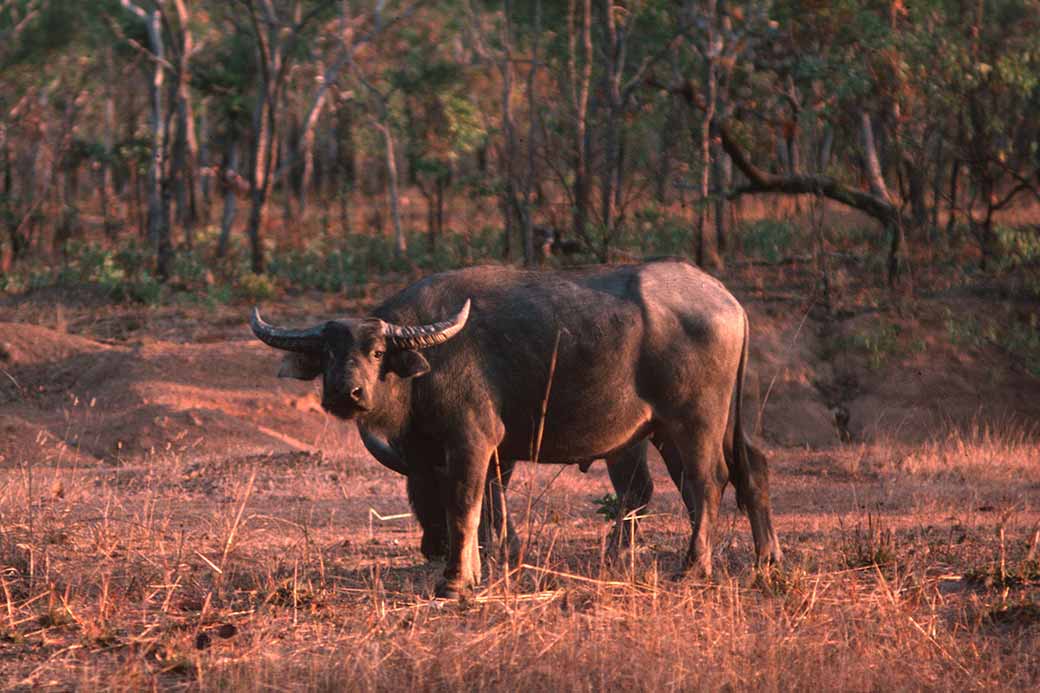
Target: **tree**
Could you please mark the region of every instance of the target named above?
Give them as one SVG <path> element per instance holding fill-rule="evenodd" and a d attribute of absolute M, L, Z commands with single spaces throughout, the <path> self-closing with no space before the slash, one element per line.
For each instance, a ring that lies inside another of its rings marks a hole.
<path fill-rule="evenodd" d="M 250 194 L 250 212 L 247 224 L 247 233 L 250 240 L 252 271 L 259 274 L 264 271 L 264 255 L 261 234 L 271 187 L 279 122 L 279 109 L 291 65 L 299 56 L 298 50 L 315 25 L 334 8 L 335 0 L 287 0 L 281 3 L 274 0 L 237 0 L 246 9 L 251 32 L 254 39 L 257 69 L 256 100 L 254 105 L 251 156 L 249 172 Z"/>

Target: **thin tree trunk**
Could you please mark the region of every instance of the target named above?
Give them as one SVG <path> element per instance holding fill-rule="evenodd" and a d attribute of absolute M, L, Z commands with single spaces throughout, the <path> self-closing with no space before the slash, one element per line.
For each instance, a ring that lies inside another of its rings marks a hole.
<path fill-rule="evenodd" d="M 186 171 L 187 146 L 185 133 L 186 121 L 183 106 L 178 96 L 176 106 L 176 130 L 173 138 L 169 174 L 173 190 L 173 196 L 176 201 L 177 212 L 176 217 L 184 232 L 184 239 L 186 246 L 190 248 L 193 242 L 188 199 L 189 195 Z"/>
<path fill-rule="evenodd" d="M 254 113 L 254 123 L 253 164 L 250 179 L 250 211 L 246 229 L 250 243 L 252 272 L 259 274 L 263 272 L 264 261 L 261 237 L 261 227 L 265 216 L 267 196 L 269 151 L 272 144 L 269 119 L 267 115 L 269 105 L 266 82 L 262 82 Z"/>
<path fill-rule="evenodd" d="M 301 143 L 303 165 L 299 187 L 299 197 L 298 201 L 301 219 L 303 217 L 307 206 L 307 198 L 313 176 L 315 151 L 316 125 L 324 108 L 327 94 L 327 87 L 324 83 L 320 88 L 313 105 L 304 122 Z"/>
<path fill-rule="evenodd" d="M 448 213 L 446 208 L 445 193 L 448 183 L 447 176 L 439 175 L 436 180 L 435 199 L 436 197 L 436 227 L 438 236 L 443 236 L 445 229 L 445 224 Z"/>
<path fill-rule="evenodd" d="M 573 196 L 574 200 L 573 224 L 575 234 L 590 247 L 587 226 L 589 195 L 588 164 L 588 106 L 593 56 L 591 32 L 591 0 L 583 0 L 582 43 L 584 51 L 584 62 L 580 83 L 577 72 L 577 55 L 575 23 L 575 0 L 570 0 L 569 17 L 569 53 L 572 100 L 576 118 Z"/>
<path fill-rule="evenodd" d="M 109 238 L 114 238 L 116 225 L 112 215 L 112 208 L 115 188 L 114 187 L 112 164 L 115 159 L 115 144 L 114 139 L 117 126 L 116 119 L 115 90 L 115 73 L 113 53 L 111 46 L 105 52 L 106 64 L 107 83 L 104 88 L 104 118 L 105 126 L 103 136 L 103 144 L 105 155 L 105 159 L 102 166 L 101 197 L 104 231 Z"/>
<path fill-rule="evenodd" d="M 890 195 L 882 173 L 869 112 L 863 110 L 860 115 L 861 121 L 861 133 L 865 167 L 869 185 L 874 195 L 892 204 Z M 888 258 L 888 283 L 893 285 L 900 271 L 900 257 L 905 244 L 903 225 L 897 214 L 887 223 L 887 230 L 891 233 Z"/>
<path fill-rule="evenodd" d="M 389 209 L 394 231 L 394 254 L 399 259 L 403 259 L 407 253 L 407 241 L 401 226 L 398 184 L 398 176 L 395 149 L 395 142 L 388 123 L 376 123 L 376 127 L 384 137 L 387 178 L 387 188 Z"/>
<path fill-rule="evenodd" d="M 945 149 L 943 145 L 943 139 L 940 135 L 935 137 L 936 143 L 934 159 L 934 173 L 932 181 L 930 219 L 930 224 L 933 236 L 938 232 L 939 222 L 940 201 L 942 194 L 942 189 L 945 158 Z"/>
<path fill-rule="evenodd" d="M 512 47 L 511 3 L 506 0 L 504 7 L 504 25 L 502 33 L 503 52 L 498 65 L 502 80 L 501 102 L 502 106 L 502 126 L 504 138 L 503 149 L 503 161 L 505 181 L 501 194 L 501 208 L 503 216 L 503 244 L 505 259 L 510 260 L 513 230 L 518 219 L 523 229 L 523 215 L 519 207 L 516 170 L 517 150 L 515 126 L 512 111 L 512 84 L 513 80 Z M 532 260 L 526 253 L 526 244 L 521 244 L 525 252 L 524 263 L 529 264 Z"/>
<path fill-rule="evenodd" d="M 198 132 L 199 152 L 196 170 L 197 174 L 201 205 L 200 214 L 204 224 L 208 224 L 211 217 L 211 208 L 212 204 L 211 193 L 212 176 L 203 174 L 203 172 L 209 170 L 210 154 L 208 143 L 209 139 L 209 124 L 207 104 L 204 100 L 199 108 L 199 121 Z"/>
<path fill-rule="evenodd" d="M 679 127 L 678 109 L 674 98 L 669 100 L 662 131 L 658 135 L 658 148 L 659 174 L 656 178 L 655 185 L 655 198 L 659 204 L 666 205 L 669 200 L 669 183 L 672 177 L 672 169 L 673 161 L 672 152 L 675 142 L 674 133 Z"/>
<path fill-rule="evenodd" d="M 949 193 L 948 218 L 946 228 L 946 234 L 948 241 L 952 238 L 952 234 L 955 228 L 958 211 L 958 178 L 961 165 L 961 162 L 955 158 L 951 163 L 949 186 Z"/>
<path fill-rule="evenodd" d="M 194 38 L 190 28 L 191 18 L 186 0 L 175 0 L 180 34 L 182 38 L 182 47 L 178 69 L 177 101 L 178 113 L 178 128 L 183 127 L 184 165 L 181 185 L 185 196 L 179 220 L 184 229 L 186 241 L 190 247 L 193 240 L 193 230 L 198 221 L 199 147 L 195 123 L 195 115 L 189 83 L 190 68 L 189 63 L 195 51 Z"/>
<path fill-rule="evenodd" d="M 725 195 L 732 185 L 732 162 L 722 149 L 720 141 L 712 145 L 713 153 L 713 171 L 715 184 L 714 189 L 716 197 L 715 204 L 715 219 L 717 248 L 720 253 L 726 252 L 729 232 L 728 225 L 728 211 L 729 203 Z"/>
<path fill-rule="evenodd" d="M 830 163 L 833 149 L 834 131 L 833 127 L 828 124 L 824 128 L 824 132 L 821 145 L 818 166 L 818 173 L 825 176 Z"/>
<path fill-rule="evenodd" d="M 222 259 L 226 256 L 232 227 L 235 219 L 237 208 L 237 198 L 234 188 L 224 180 L 219 182 L 224 185 L 224 203 L 222 215 L 221 226 L 217 249 L 217 257 Z M 238 144 L 234 138 L 229 138 L 229 142 L 225 156 L 225 162 L 224 171 L 236 170 L 238 163 Z"/>
<path fill-rule="evenodd" d="M 622 104 L 620 85 L 623 55 L 621 42 L 616 25 L 613 0 L 604 0 L 604 13 L 608 39 L 608 57 L 606 62 L 607 72 L 605 76 L 607 97 L 606 102 L 607 110 L 604 135 L 604 169 L 601 179 L 601 216 L 604 226 L 604 256 L 608 251 L 607 245 L 613 234 L 617 208 L 615 195 L 619 185 L 620 143 L 620 123 Z"/>
<path fill-rule="evenodd" d="M 696 263 L 703 268 L 705 263 L 706 247 L 706 221 L 710 189 L 711 157 L 711 130 L 717 104 L 717 76 L 713 46 L 715 42 L 717 0 L 708 0 L 705 10 L 707 30 L 707 50 L 703 51 L 705 58 L 705 70 L 706 102 L 700 130 L 701 175 L 696 244 Z"/>
<path fill-rule="evenodd" d="M 165 153 L 167 135 L 164 104 L 165 70 L 161 61 L 165 61 L 165 54 L 162 33 L 161 13 L 155 9 L 147 19 L 147 27 L 151 49 L 155 57 L 152 80 L 148 83 L 151 102 L 152 158 L 148 179 L 148 236 L 156 255 L 156 268 L 159 278 L 166 279 L 169 275 L 171 253 L 170 232 L 164 207 L 164 189 Z"/>

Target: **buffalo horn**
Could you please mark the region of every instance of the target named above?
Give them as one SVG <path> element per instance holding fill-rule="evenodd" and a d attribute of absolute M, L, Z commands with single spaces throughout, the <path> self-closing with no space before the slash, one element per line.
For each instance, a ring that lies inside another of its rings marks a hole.
<path fill-rule="evenodd" d="M 251 329 L 256 337 L 271 347 L 293 352 L 304 353 L 319 351 L 323 344 L 324 339 L 322 335 L 324 325 L 299 330 L 280 328 L 267 323 L 261 318 L 258 308 L 254 307 L 250 322 Z"/>
<path fill-rule="evenodd" d="M 422 349 L 443 343 L 461 331 L 466 324 L 469 314 L 471 302 L 468 298 L 460 311 L 450 319 L 426 325 L 416 326 L 401 326 L 389 323 L 384 324 L 384 337 L 394 346 L 401 349 Z"/>

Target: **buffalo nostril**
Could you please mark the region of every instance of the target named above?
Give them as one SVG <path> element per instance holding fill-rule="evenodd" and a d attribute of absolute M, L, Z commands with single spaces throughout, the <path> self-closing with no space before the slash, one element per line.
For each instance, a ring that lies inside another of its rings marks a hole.
<path fill-rule="evenodd" d="M 358 387 L 351 390 L 350 395 L 352 399 L 356 402 L 360 401 L 362 399 L 363 391 L 362 387 Z"/>

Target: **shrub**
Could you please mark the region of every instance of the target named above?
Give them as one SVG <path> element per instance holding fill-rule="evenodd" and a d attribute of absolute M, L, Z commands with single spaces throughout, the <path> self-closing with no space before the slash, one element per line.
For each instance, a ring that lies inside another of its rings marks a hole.
<path fill-rule="evenodd" d="M 252 301 L 260 301 L 272 298 L 277 294 L 277 288 L 271 279 L 268 275 L 248 273 L 239 278 L 236 289 L 238 294 L 243 298 Z"/>
<path fill-rule="evenodd" d="M 779 262 L 783 257 L 785 253 L 789 252 L 795 238 L 795 230 L 793 225 L 787 221 L 763 219 L 742 226 L 740 233 L 745 253 L 771 263 Z"/>

